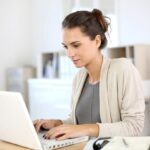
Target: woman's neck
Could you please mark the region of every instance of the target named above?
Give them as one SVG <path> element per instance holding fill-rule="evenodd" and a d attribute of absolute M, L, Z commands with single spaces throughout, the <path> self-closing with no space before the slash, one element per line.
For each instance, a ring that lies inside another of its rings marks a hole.
<path fill-rule="evenodd" d="M 103 59 L 103 57 L 101 53 L 94 59 L 93 60 L 86 68 L 88 70 L 89 78 L 88 76 L 89 83 L 95 83 L 99 81 L 100 79 L 100 75 L 101 67 Z"/>

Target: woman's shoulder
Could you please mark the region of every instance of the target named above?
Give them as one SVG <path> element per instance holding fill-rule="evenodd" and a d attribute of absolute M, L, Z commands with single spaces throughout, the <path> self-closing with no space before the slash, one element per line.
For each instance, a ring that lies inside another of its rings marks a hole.
<path fill-rule="evenodd" d="M 124 77 L 139 76 L 139 73 L 137 69 L 134 65 L 130 59 L 124 58 L 119 58 L 115 59 L 110 59 L 110 64 L 108 70 L 110 76 L 117 75 L 119 78 Z"/>
<path fill-rule="evenodd" d="M 125 70 L 123 69 L 128 70 L 129 68 L 133 68 L 134 66 L 131 59 L 123 58 L 117 58 L 113 59 L 110 59 L 110 68 L 115 69 L 119 71 L 120 70 Z"/>

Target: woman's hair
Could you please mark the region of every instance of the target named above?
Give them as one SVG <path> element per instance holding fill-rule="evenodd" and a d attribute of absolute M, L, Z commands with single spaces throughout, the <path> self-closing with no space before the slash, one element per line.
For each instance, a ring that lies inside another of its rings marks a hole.
<path fill-rule="evenodd" d="M 83 33 L 90 37 L 91 40 L 94 40 L 96 36 L 96 35 L 100 35 L 101 39 L 101 44 L 99 48 L 100 49 L 104 48 L 107 44 L 107 39 L 105 35 L 105 34 L 108 30 L 109 23 L 108 23 L 107 19 L 110 19 L 107 17 L 105 17 L 101 11 L 97 9 L 93 9 L 90 13 L 90 11 L 77 11 L 72 13 L 65 17 L 65 18 L 62 23 L 62 27 L 71 29 L 72 28 L 79 27 Z"/>

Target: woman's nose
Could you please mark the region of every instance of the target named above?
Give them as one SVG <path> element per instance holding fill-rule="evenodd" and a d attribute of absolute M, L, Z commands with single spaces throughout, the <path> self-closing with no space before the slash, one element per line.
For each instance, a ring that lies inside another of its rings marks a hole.
<path fill-rule="evenodd" d="M 67 52 L 67 56 L 71 58 L 72 57 L 74 56 L 74 51 L 73 50 L 68 48 Z"/>

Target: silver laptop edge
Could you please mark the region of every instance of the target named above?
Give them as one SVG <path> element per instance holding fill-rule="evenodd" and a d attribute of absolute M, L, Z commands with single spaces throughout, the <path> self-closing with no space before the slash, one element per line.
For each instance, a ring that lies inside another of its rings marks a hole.
<path fill-rule="evenodd" d="M 10 92 L 0 91 L 0 134 L 0 140 L 6 141 L 12 143 L 33 149 L 40 150 L 42 150 L 42 147 L 38 137 L 31 120 L 29 115 L 22 97 L 20 93 L 14 92 Z M 17 123 L 16 121 L 17 119 Z"/>

